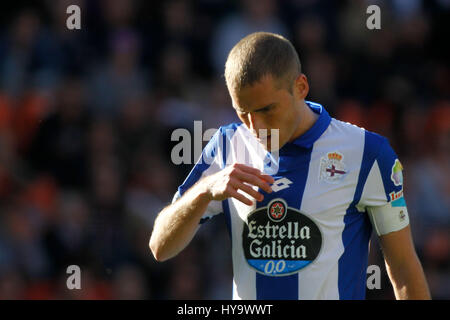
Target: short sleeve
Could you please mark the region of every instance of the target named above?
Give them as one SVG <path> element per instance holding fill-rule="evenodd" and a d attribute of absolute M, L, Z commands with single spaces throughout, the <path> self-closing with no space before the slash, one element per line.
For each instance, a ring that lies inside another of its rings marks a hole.
<path fill-rule="evenodd" d="M 189 189 L 202 178 L 213 174 L 221 170 L 221 159 L 220 152 L 221 130 L 219 129 L 213 136 L 203 150 L 201 155 L 196 163 L 184 181 L 179 187 L 173 198 L 172 203 L 176 201 Z M 223 212 L 221 201 L 211 201 L 200 222 L 201 224 L 213 216 Z"/>
<path fill-rule="evenodd" d="M 366 181 L 362 198 L 362 203 L 366 206 L 381 206 L 391 202 L 395 206 L 406 206 L 406 205 L 403 195 L 403 167 L 399 159 L 387 140 L 388 139 L 383 138 L 378 152 Z"/>

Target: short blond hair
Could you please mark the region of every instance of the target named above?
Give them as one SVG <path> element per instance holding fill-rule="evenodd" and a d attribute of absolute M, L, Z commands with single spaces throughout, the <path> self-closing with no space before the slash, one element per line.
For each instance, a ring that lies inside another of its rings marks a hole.
<path fill-rule="evenodd" d="M 291 89 L 293 81 L 301 74 L 301 66 L 299 57 L 292 43 L 281 35 L 265 32 L 257 32 L 249 35 L 240 40 L 232 49 L 229 54 L 225 66 L 225 78 L 227 86 L 230 92 L 237 92 L 246 86 L 250 86 L 259 81 L 266 76 L 272 76 L 278 83 L 281 89 L 284 87 L 292 93 Z"/>

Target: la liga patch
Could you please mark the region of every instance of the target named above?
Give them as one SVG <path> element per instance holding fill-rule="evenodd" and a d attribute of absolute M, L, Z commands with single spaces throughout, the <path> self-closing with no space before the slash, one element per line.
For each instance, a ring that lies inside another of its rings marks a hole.
<path fill-rule="evenodd" d="M 396 159 L 392 168 L 391 173 L 391 179 L 393 182 L 395 186 L 401 186 L 403 183 L 403 177 L 402 173 L 403 167 L 399 160 L 397 159 Z"/>

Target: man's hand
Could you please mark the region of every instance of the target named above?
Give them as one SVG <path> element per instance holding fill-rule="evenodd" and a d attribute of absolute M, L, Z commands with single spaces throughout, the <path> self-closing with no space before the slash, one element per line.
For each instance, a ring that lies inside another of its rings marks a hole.
<path fill-rule="evenodd" d="M 269 184 L 274 183 L 274 179 L 270 176 L 262 173 L 257 169 L 241 164 L 234 164 L 216 173 L 207 177 L 201 182 L 206 189 L 210 200 L 216 200 L 221 201 L 231 197 L 236 199 L 249 206 L 253 204 L 253 202 L 237 190 L 241 190 L 258 201 L 262 201 L 264 197 L 261 193 L 253 189 L 253 186 L 258 187 L 268 193 L 273 192 Z"/>
<path fill-rule="evenodd" d="M 212 175 L 202 179 L 188 190 L 184 194 L 180 199 L 163 209 L 159 214 L 155 222 L 149 245 L 154 256 L 159 261 L 164 261 L 176 255 L 187 246 L 192 239 L 198 227 L 201 218 L 212 200 L 216 200 L 220 201 L 232 197 L 248 205 L 252 205 L 252 201 L 237 191 L 240 190 L 260 201 L 263 200 L 263 195 L 252 188 L 256 186 L 269 193 L 272 191 L 268 183 L 273 183 L 274 179 L 267 175 L 263 174 L 257 169 L 241 164 L 234 164 Z"/>

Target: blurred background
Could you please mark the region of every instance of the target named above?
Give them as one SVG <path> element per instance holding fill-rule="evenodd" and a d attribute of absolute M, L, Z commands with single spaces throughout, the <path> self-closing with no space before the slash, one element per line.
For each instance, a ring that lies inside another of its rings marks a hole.
<path fill-rule="evenodd" d="M 114 0 L 88 0 L 28 1 L 16 0 L 1 4 L 0 55 L 0 299 L 230 299 L 232 295 L 232 274 L 229 237 L 221 214 L 204 224 L 191 244 L 177 258 L 157 264 L 147 247 L 156 214 L 170 201 L 193 165 L 173 165 L 170 158 L 172 146 L 171 134 L 176 127 L 193 130 L 193 120 L 203 120 L 203 130 L 236 121 L 223 78 L 224 63 L 228 52 L 237 41 L 251 32 L 268 31 L 283 34 L 296 46 L 311 89 L 308 99 L 322 104 L 336 118 L 353 123 L 388 137 L 404 165 L 405 191 L 416 248 L 422 263 L 434 298 L 450 299 L 450 79 L 448 38 L 450 0 L 336 1 L 308 0 L 186 0 L 164 1 Z M 382 271 L 381 290 L 367 290 L 367 299 L 394 299 L 377 239 L 373 236 L 369 264 L 378 264 Z M 81 266 L 83 290 L 68 290 L 66 268 L 73 264 Z M 368 30 L 366 9 L 372 3 L 381 7 L 381 30 Z M 66 7 L 76 3 L 81 9 L 81 30 L 68 30 Z"/>

